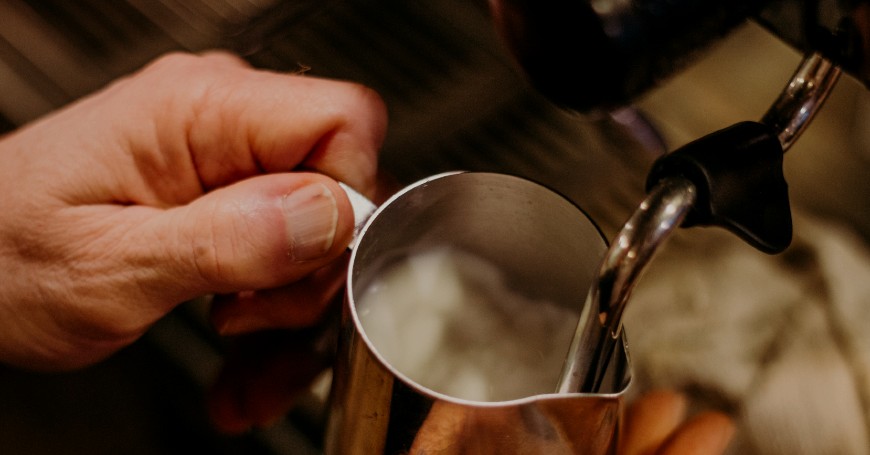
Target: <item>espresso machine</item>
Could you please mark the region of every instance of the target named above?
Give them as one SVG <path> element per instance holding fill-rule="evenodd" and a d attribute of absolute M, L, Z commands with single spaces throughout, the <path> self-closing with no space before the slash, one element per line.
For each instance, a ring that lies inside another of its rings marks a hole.
<path fill-rule="evenodd" d="M 552 5 L 523 1 L 491 1 L 496 26 L 526 75 L 543 94 L 565 107 L 583 111 L 613 108 L 630 103 L 748 17 L 755 18 L 805 52 L 805 58 L 760 122 L 741 122 L 708 135 L 662 157 L 654 163 L 646 181 L 648 196 L 616 237 L 605 258 L 589 297 L 582 322 L 571 348 L 560 391 L 597 391 L 621 332 L 621 318 L 633 288 L 658 248 L 678 226 L 708 225 L 726 228 L 760 251 L 772 254 L 783 252 L 791 243 L 792 229 L 787 185 L 783 173 L 783 155 L 807 128 L 845 69 L 867 83 L 867 6 L 861 2 L 847 4 L 830 2 L 660 2 L 602 1 Z"/>
<path fill-rule="evenodd" d="M 749 17 L 803 54 L 802 61 L 761 119 L 729 125 L 661 157 L 652 164 L 646 183 L 647 196 L 614 239 L 587 300 L 587 306 L 570 351 L 559 391 L 598 390 L 621 331 L 621 318 L 635 285 L 656 252 L 678 226 L 722 226 L 759 251 L 778 255 L 788 249 L 793 235 L 788 190 L 783 171 L 783 156 L 811 123 L 844 72 L 867 87 L 870 56 L 868 4 L 862 1 L 754 1 L 718 2 L 594 1 L 557 5 L 518 0 L 490 1 L 498 30 L 530 83 L 559 105 L 586 112 L 628 105 L 679 70 Z"/>
<path fill-rule="evenodd" d="M 749 119 L 717 130 L 659 158 L 652 164 L 645 183 L 647 197 L 614 238 L 588 298 L 586 312 L 574 340 L 560 391 L 598 390 L 621 329 L 621 319 L 632 290 L 656 252 L 678 226 L 718 226 L 731 232 L 755 249 L 768 254 L 781 254 L 791 246 L 793 234 L 788 188 L 783 171 L 784 155 L 807 129 L 844 73 L 866 87 L 868 82 L 868 5 L 864 2 L 787 1 L 755 2 L 661 2 L 625 1 L 579 2 L 559 6 L 507 0 L 491 2 L 498 29 L 525 75 L 546 97 L 567 108 L 588 112 L 628 105 L 667 79 L 748 18 L 765 28 L 804 55 L 778 96 L 771 99 L 769 109 L 756 121 Z M 866 450 L 866 442 L 859 442 L 843 451 Z M 847 355 L 849 361 L 864 364 L 859 355 Z M 860 391 L 855 399 L 862 402 Z"/>

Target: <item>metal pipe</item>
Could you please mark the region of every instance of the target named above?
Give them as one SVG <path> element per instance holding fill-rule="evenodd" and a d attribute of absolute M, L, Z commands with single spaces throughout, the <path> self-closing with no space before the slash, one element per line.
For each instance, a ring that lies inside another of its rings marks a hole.
<path fill-rule="evenodd" d="M 696 200 L 696 188 L 690 181 L 683 179 L 668 179 L 655 186 L 614 240 L 606 254 L 590 290 L 561 375 L 557 391 L 561 393 L 582 392 L 595 392 L 600 387 L 610 359 L 621 334 L 621 318 L 631 293 L 647 265 L 660 247 L 682 222 Z"/>
<path fill-rule="evenodd" d="M 829 95 L 842 73 L 841 68 L 822 55 L 817 52 L 806 55 L 789 82 L 764 116 L 761 121 L 778 131 L 778 137 L 784 152 L 788 150 L 798 138 L 806 129 Z"/>

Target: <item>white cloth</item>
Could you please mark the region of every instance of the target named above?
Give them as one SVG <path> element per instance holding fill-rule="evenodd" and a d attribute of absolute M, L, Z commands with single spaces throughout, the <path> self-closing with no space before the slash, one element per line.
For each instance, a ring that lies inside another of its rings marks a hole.
<path fill-rule="evenodd" d="M 835 223 L 795 214 L 795 238 L 791 247 L 781 255 L 769 256 L 755 250 L 719 228 L 682 230 L 656 257 L 632 296 L 624 320 L 638 389 L 667 386 L 691 390 L 698 405 L 724 407 L 735 414 L 740 429 L 730 452 L 745 454 L 870 454 L 868 435 L 870 407 L 870 253 L 864 240 Z"/>

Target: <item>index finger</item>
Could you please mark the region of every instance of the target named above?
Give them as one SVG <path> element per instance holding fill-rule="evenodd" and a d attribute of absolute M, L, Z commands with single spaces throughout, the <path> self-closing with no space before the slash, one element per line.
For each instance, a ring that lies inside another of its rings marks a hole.
<path fill-rule="evenodd" d="M 377 154 L 383 142 L 387 121 L 386 109 L 382 100 L 374 91 L 360 84 L 252 69 L 243 61 L 227 54 L 214 53 L 201 56 L 173 55 L 161 59 L 144 70 L 137 82 L 156 94 L 162 84 L 174 95 L 152 103 L 162 144 L 183 141 L 204 190 L 220 187 L 259 173 L 285 172 L 304 166 L 345 182 L 363 192 L 373 192 L 377 167 Z M 177 109 L 180 99 L 188 98 L 187 109 Z M 182 77 L 191 83 L 181 85 L 177 83 Z"/>

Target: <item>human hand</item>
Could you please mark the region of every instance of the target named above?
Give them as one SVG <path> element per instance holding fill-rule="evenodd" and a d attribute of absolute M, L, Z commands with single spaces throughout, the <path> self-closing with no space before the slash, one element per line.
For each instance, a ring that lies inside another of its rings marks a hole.
<path fill-rule="evenodd" d="M 582 403 L 576 402 L 577 407 L 560 405 L 547 407 L 555 402 L 541 402 L 537 411 L 546 414 L 548 422 L 559 422 L 540 437 L 531 436 L 528 429 L 529 415 L 524 415 L 518 406 L 496 407 L 476 410 L 440 400 L 433 405 L 417 434 L 409 454 L 436 453 L 444 454 L 475 453 L 571 453 L 597 450 L 610 452 L 613 444 L 606 433 L 593 436 L 577 432 L 600 426 L 601 409 L 592 404 L 590 409 L 584 409 Z M 733 422 L 726 414 L 716 411 L 705 411 L 686 420 L 686 399 L 684 395 L 670 390 L 655 390 L 645 394 L 632 403 L 626 411 L 617 451 L 618 455 L 714 455 L 724 453 L 734 432 Z M 597 449 L 590 449 L 589 444 L 605 443 Z M 592 417 L 592 422 L 584 422 L 584 417 Z"/>
<path fill-rule="evenodd" d="M 333 179 L 340 179 L 370 196 L 376 185 L 376 156 L 385 132 L 386 116 L 382 101 L 371 91 L 354 84 L 251 70 L 238 58 L 216 52 L 205 56 L 171 55 L 95 94 L 0 139 L 0 209 L 0 267 L 4 283 L 0 289 L 0 361 L 32 369 L 60 370 L 93 364 L 140 337 L 152 324 L 180 303 L 205 294 L 221 294 L 226 302 L 213 315 L 220 332 L 232 335 L 272 326 L 304 326 L 316 320 L 343 279 L 341 266 L 325 267 L 344 252 L 351 235 L 353 215 L 345 195 Z M 292 291 L 296 298 L 277 307 L 273 303 Z"/>
<path fill-rule="evenodd" d="M 633 402 L 626 413 L 625 425 L 619 455 L 714 455 L 724 453 L 735 431 L 732 419 L 724 413 L 717 411 L 705 411 L 686 419 L 687 405 L 685 395 L 669 390 L 655 390 L 645 394 Z"/>

